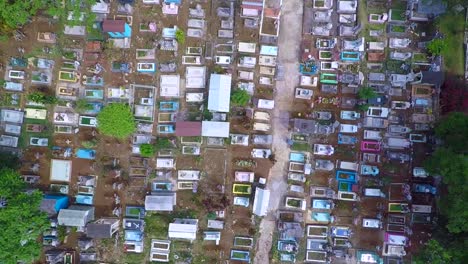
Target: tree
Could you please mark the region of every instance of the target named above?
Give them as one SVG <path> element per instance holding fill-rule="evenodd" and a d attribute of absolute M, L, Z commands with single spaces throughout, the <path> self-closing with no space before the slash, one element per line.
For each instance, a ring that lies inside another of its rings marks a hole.
<path fill-rule="evenodd" d="M 140 155 L 143 157 L 150 157 L 154 156 L 155 152 L 154 146 L 150 144 L 141 144 L 139 147 L 140 151 Z"/>
<path fill-rule="evenodd" d="M 443 142 L 442 146 L 438 147 L 429 159 L 425 162 L 424 166 L 431 175 L 441 175 L 443 183 L 447 186 L 447 194 L 441 197 L 439 207 L 443 216 L 447 218 L 447 222 L 446 226 L 449 232 L 456 234 L 466 232 L 468 232 L 468 210 L 466 210 L 468 203 L 465 199 L 460 199 L 460 197 L 468 197 L 468 188 L 466 188 L 466 182 L 468 178 L 468 161 L 466 153 L 468 136 L 468 116 L 461 113 L 454 112 L 441 119 L 435 128 L 435 133 Z"/>
<path fill-rule="evenodd" d="M 178 43 L 182 45 L 185 43 L 185 34 L 182 30 L 178 29 L 177 29 L 175 33 L 175 38 Z"/>
<path fill-rule="evenodd" d="M 444 146 L 453 150 L 456 152 L 462 152 L 468 150 L 468 115 L 458 112 L 453 112 L 448 115 L 440 120 L 435 128 L 436 135 L 444 141 Z"/>
<path fill-rule="evenodd" d="M 14 169 L 19 169 L 21 163 L 18 157 L 9 153 L 5 152 L 0 152 L 0 170 L 7 168 Z"/>
<path fill-rule="evenodd" d="M 103 134 L 109 136 L 121 139 L 127 138 L 129 136 L 135 131 L 136 127 L 135 120 L 129 105 L 121 103 L 113 103 L 104 107 L 102 111 L 97 115 L 98 127 L 99 131 Z"/>
<path fill-rule="evenodd" d="M 358 98 L 363 100 L 372 99 L 377 97 L 377 94 L 372 88 L 368 87 L 361 87 L 358 92 Z"/>
<path fill-rule="evenodd" d="M 233 91 L 231 95 L 231 103 L 235 106 L 239 106 L 243 107 L 247 105 L 248 104 L 250 100 L 250 96 L 246 90 L 241 89 L 237 89 Z"/>
<path fill-rule="evenodd" d="M 437 240 L 431 239 L 426 244 L 424 248 L 415 258 L 414 264 L 446 264 L 453 263 L 452 261 L 452 257 L 449 251 L 444 248 Z"/>
<path fill-rule="evenodd" d="M 429 52 L 434 55 L 441 55 L 445 52 L 446 52 L 448 46 L 446 41 L 447 40 L 438 38 L 439 39 L 434 39 L 427 44 L 427 46 L 426 46 Z"/>
<path fill-rule="evenodd" d="M 46 214 L 39 210 L 39 206 L 42 199 L 42 193 L 38 191 L 26 192 L 26 187 L 25 183 L 21 178 L 18 172 L 10 169 L 0 170 L 0 197 L 6 200 L 6 206 L 0 209 L 0 224 L 2 228 L 2 234 L 0 237 L 0 255 L 1 263 L 16 263 L 20 261 L 27 263 L 32 263 L 40 257 L 42 248 L 41 244 L 37 242 L 38 237 L 48 228 L 49 224 Z"/>

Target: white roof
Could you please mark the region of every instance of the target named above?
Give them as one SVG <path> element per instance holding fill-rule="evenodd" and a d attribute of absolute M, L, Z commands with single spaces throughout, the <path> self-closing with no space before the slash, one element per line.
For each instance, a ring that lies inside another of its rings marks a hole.
<path fill-rule="evenodd" d="M 170 223 L 169 225 L 168 234 L 169 238 L 174 238 L 185 239 L 194 240 L 196 239 L 197 229 L 197 224 L 188 224 L 174 223 Z"/>
<path fill-rule="evenodd" d="M 52 159 L 51 162 L 50 180 L 53 181 L 69 182 L 71 177 L 72 164 L 72 160 L 64 160 Z"/>
<path fill-rule="evenodd" d="M 228 138 L 229 136 L 229 129 L 230 123 L 228 122 L 208 121 L 202 121 L 202 136 L 207 137 L 215 137 Z"/>
<path fill-rule="evenodd" d="M 220 75 L 222 74 L 211 74 L 210 79 L 209 89 L 208 104 L 208 110 L 216 111 L 221 112 L 229 112 L 230 108 L 231 79 L 232 79 L 231 75 L 226 74 Z"/>
<path fill-rule="evenodd" d="M 145 198 L 145 210 L 148 211 L 173 211 L 174 206 L 176 203 L 176 194 L 171 192 L 172 193 L 163 193 L 159 194 L 147 195 Z"/>
<path fill-rule="evenodd" d="M 190 67 L 186 67 L 186 88 L 196 88 L 200 89 L 201 88 L 205 88 L 205 83 L 206 67 L 204 66 L 199 67 L 195 66 L 188 66 Z"/>
<path fill-rule="evenodd" d="M 1 112 L 1 121 L 6 122 L 19 123 L 23 123 L 24 112 L 12 110 L 2 109 Z"/>
<path fill-rule="evenodd" d="M 238 46 L 238 50 L 239 52 L 248 53 L 255 53 L 256 49 L 256 43 L 239 42 Z"/>
<path fill-rule="evenodd" d="M 157 168 L 174 168 L 174 159 L 170 158 L 159 158 L 156 160 L 156 164 Z"/>
<path fill-rule="evenodd" d="M 258 101 L 257 107 L 263 109 L 261 108 L 266 109 L 273 109 L 275 104 L 275 102 L 274 100 L 260 99 Z"/>
<path fill-rule="evenodd" d="M 179 97 L 180 95 L 180 76 L 178 75 L 161 75 L 160 78 L 160 92 L 161 96 L 166 97 Z"/>
<path fill-rule="evenodd" d="M 255 192 L 255 196 L 253 206 L 253 213 L 256 215 L 260 216 L 264 216 L 266 215 L 269 203 L 270 196 L 270 192 L 271 191 L 258 188 L 256 188 Z"/>

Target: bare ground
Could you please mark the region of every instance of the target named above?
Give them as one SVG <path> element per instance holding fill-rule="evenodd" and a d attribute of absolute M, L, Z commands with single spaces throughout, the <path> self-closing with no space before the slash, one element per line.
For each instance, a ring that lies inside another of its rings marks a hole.
<path fill-rule="evenodd" d="M 289 112 L 292 106 L 293 96 L 294 89 L 299 80 L 298 64 L 299 56 L 299 47 L 302 36 L 302 23 L 303 1 L 294 0 L 283 2 L 280 32 L 278 45 L 279 49 L 279 62 L 283 65 L 285 79 L 281 81 L 276 82 L 275 108 L 273 112 L 273 138 L 274 138 L 272 147 L 275 152 L 275 157 L 277 161 L 270 171 L 267 188 L 275 195 L 270 196 L 269 213 L 261 222 L 260 227 L 260 236 L 257 241 L 256 252 L 254 263 L 262 264 L 269 263 L 269 255 L 272 244 L 272 234 L 275 229 L 276 219 L 275 215 L 280 206 L 280 204 L 287 189 L 287 183 L 285 177 L 286 170 L 285 166 L 288 160 L 289 149 L 286 143 L 286 139 L 288 134 Z"/>

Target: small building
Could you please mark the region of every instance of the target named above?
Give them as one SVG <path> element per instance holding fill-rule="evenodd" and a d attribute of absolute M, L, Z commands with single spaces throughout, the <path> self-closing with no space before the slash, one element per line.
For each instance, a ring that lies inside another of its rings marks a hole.
<path fill-rule="evenodd" d="M 204 137 L 212 137 L 227 138 L 229 137 L 229 133 L 230 123 L 228 122 L 208 121 L 202 121 L 202 131 L 201 135 Z"/>
<path fill-rule="evenodd" d="M 51 159 L 50 179 L 51 181 L 68 182 L 70 181 L 72 168 L 72 161 L 70 160 L 65 160 Z"/>
<path fill-rule="evenodd" d="M 220 112 L 226 112 L 226 113 L 230 111 L 230 104 L 231 84 L 232 78 L 230 74 L 211 74 L 210 79 L 208 101 L 208 110 Z"/>
<path fill-rule="evenodd" d="M 255 196 L 253 206 L 253 213 L 258 216 L 265 216 L 267 213 L 267 211 L 269 203 L 270 195 L 270 191 L 268 190 L 263 189 L 259 188 L 256 188 L 255 192 Z"/>
<path fill-rule="evenodd" d="M 178 136 L 201 136 L 202 132 L 202 122 L 192 121 L 177 121 L 176 124 L 176 128 L 175 135 Z"/>
<path fill-rule="evenodd" d="M 68 207 L 69 203 L 69 199 L 67 196 L 59 195 L 44 195 L 40 205 L 40 210 L 46 213 L 50 216 L 56 215 L 62 209 L 64 209 Z"/>
<path fill-rule="evenodd" d="M 24 112 L 20 111 L 4 109 L 1 109 L 0 123 L 1 122 L 5 122 L 23 124 Z"/>
<path fill-rule="evenodd" d="M 111 238 L 119 229 L 120 220 L 116 218 L 102 218 L 92 223 L 89 223 L 86 227 L 86 235 L 91 238 Z"/>
<path fill-rule="evenodd" d="M 180 75 L 161 75 L 160 78 L 160 95 L 164 97 L 179 97 L 180 95 Z"/>
<path fill-rule="evenodd" d="M 57 218 L 59 226 L 60 225 L 75 227 L 84 228 L 88 222 L 90 222 L 94 220 L 95 209 L 94 206 L 75 205 L 71 205 L 69 208 L 60 210 Z"/>
<path fill-rule="evenodd" d="M 196 238 L 198 227 L 198 219 L 182 219 L 176 218 L 174 222 L 169 224 L 168 235 L 169 238 L 174 239 L 179 239 L 190 240 L 191 242 L 195 240 Z"/>
<path fill-rule="evenodd" d="M 263 1 L 261 0 L 243 0 L 241 4 L 241 17 L 246 18 L 256 19 L 260 18 L 263 8 Z"/>
<path fill-rule="evenodd" d="M 204 66 L 190 66 L 186 67 L 186 88 L 201 89 L 205 88 L 206 76 L 206 67 Z"/>
<path fill-rule="evenodd" d="M 176 193 L 174 192 L 154 192 L 150 195 L 145 196 L 145 210 L 148 211 L 173 211 L 174 207 L 176 204 Z"/>
<path fill-rule="evenodd" d="M 131 27 L 123 20 L 104 20 L 102 23 L 102 31 L 106 33 L 112 38 L 130 38 L 132 33 Z"/>
<path fill-rule="evenodd" d="M 424 1 L 420 0 L 418 1 L 410 1 L 408 7 L 409 15 L 408 17 L 410 21 L 423 22 L 429 21 L 446 12 L 447 8 L 447 1 L 438 0 Z"/>

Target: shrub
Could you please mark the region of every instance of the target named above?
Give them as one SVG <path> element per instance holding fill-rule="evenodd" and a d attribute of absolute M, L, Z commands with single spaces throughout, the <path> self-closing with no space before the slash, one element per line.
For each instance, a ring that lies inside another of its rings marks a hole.
<path fill-rule="evenodd" d="M 184 44 L 185 42 L 185 34 L 182 30 L 178 29 L 177 29 L 175 33 L 175 37 L 176 41 L 180 44 Z"/>
<path fill-rule="evenodd" d="M 250 96 L 246 90 L 241 89 L 237 89 L 233 91 L 231 95 L 231 103 L 235 106 L 240 106 L 244 107 L 245 106 L 249 103 L 250 99 Z"/>
<path fill-rule="evenodd" d="M 370 99 L 377 97 L 377 94 L 372 88 L 368 87 L 362 87 L 358 92 L 358 98 L 361 99 L 365 100 Z"/>
<path fill-rule="evenodd" d="M 98 128 L 101 133 L 105 135 L 117 138 L 122 139 L 126 138 L 132 134 L 133 134 L 136 128 L 135 120 L 129 105 L 121 103 L 113 103 L 103 108 L 103 110 L 98 114 L 97 118 L 98 124 Z"/>
<path fill-rule="evenodd" d="M 85 148 L 91 149 L 96 147 L 98 142 L 97 141 L 96 139 L 91 139 L 93 140 L 85 141 L 81 142 L 81 145 Z"/>
<path fill-rule="evenodd" d="M 444 39 L 434 39 L 427 44 L 427 48 L 430 53 L 434 55 L 440 55 L 445 52 L 448 46 L 446 40 Z"/>
<path fill-rule="evenodd" d="M 154 146 L 150 144 L 141 144 L 139 148 L 140 150 L 140 155 L 143 157 L 150 157 L 154 156 L 155 152 Z"/>

